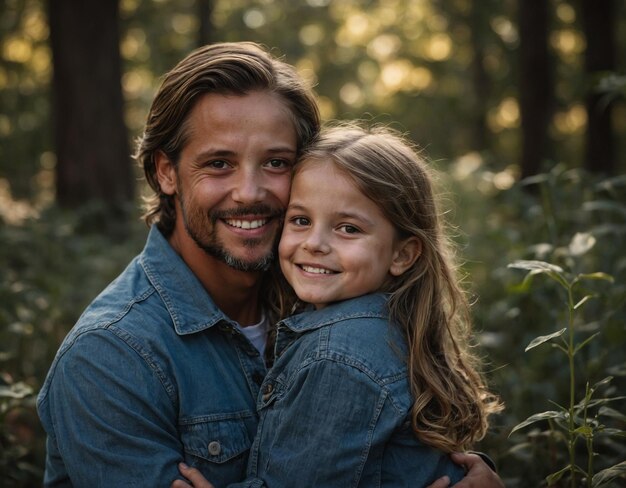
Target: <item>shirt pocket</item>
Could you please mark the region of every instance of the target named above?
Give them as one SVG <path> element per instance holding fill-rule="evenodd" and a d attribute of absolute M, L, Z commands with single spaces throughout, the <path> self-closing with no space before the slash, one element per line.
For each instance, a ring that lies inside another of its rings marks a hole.
<path fill-rule="evenodd" d="M 252 441 L 243 418 L 236 418 L 213 420 L 204 419 L 188 420 L 181 426 L 181 439 L 184 447 L 185 453 L 192 456 L 211 463 L 222 464 L 243 456 L 246 460 Z"/>

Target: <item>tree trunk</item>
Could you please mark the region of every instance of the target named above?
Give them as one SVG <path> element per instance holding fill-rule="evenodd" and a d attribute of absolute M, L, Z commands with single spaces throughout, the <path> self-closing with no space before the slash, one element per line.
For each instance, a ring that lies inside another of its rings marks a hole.
<path fill-rule="evenodd" d="M 474 88 L 475 102 L 473 127 L 472 150 L 482 151 L 490 148 L 489 133 L 487 126 L 487 120 L 488 102 L 490 95 L 490 80 L 484 66 L 485 48 L 485 32 L 489 29 L 488 20 L 486 16 L 486 9 L 483 3 L 478 0 L 472 0 L 470 13 L 471 39 L 473 50 L 473 57 L 471 67 L 471 76 Z"/>
<path fill-rule="evenodd" d="M 56 176 L 57 188 L 57 201 L 61 206 L 74 207 L 96 199 L 114 205 L 132 199 L 134 192 L 134 181 L 126 129 L 123 116 L 123 99 L 121 87 L 121 61 L 119 51 L 118 0 L 48 0 L 50 36 L 54 67 L 53 88 L 55 142 L 57 158 Z"/>
<path fill-rule="evenodd" d="M 607 98 L 595 90 L 595 86 L 602 75 L 615 70 L 614 3 L 610 0 L 595 1 L 591 0 L 582 0 L 582 17 L 587 46 L 585 54 L 585 69 L 588 82 L 588 90 L 586 98 L 586 103 L 588 123 L 585 160 L 584 164 L 586 169 L 592 171 L 609 175 L 615 172 L 614 144 L 611 120 L 612 116 L 613 100 Z"/>
<path fill-rule="evenodd" d="M 523 178 L 540 173 L 542 163 L 549 155 L 548 125 L 551 116 L 553 99 L 548 48 L 548 3 L 544 0 L 524 0 L 519 3 L 520 61 L 520 104 L 522 140 L 521 174 Z"/>
<path fill-rule="evenodd" d="M 213 33 L 214 27 L 212 22 L 213 2 L 212 0 L 197 0 L 199 25 L 198 42 L 199 46 L 203 46 L 212 42 L 213 42 Z"/>

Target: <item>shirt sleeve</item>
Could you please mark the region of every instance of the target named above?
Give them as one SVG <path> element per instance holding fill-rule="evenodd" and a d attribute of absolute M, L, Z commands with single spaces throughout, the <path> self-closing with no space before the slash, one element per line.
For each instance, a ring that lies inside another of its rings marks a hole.
<path fill-rule="evenodd" d="M 323 486 L 329 488 L 344 488 L 358 485 L 375 435 L 379 438 L 391 435 L 396 422 L 390 422 L 388 432 L 381 432 L 381 417 L 389 414 L 388 392 L 361 370 L 350 365 L 328 359 L 315 361 L 300 369 L 283 391 L 277 384 L 275 396 L 266 392 L 272 389 L 272 382 L 267 383 L 261 412 L 261 420 L 249 462 L 249 477 L 245 482 L 233 486 L 244 487 Z"/>
<path fill-rule="evenodd" d="M 47 396 L 41 401 L 40 414 L 48 435 L 49 460 L 56 458 L 57 467 L 51 472 L 69 477 L 73 487 L 148 486 L 167 486 L 178 477 L 177 463 L 183 459 L 183 449 L 177 434 L 175 405 L 160 380 L 157 371 L 135 350 L 110 331 L 100 330 L 82 334 L 59 360 Z M 46 479 L 49 484 L 62 481 Z M 58 468 L 62 461 L 63 469 Z"/>

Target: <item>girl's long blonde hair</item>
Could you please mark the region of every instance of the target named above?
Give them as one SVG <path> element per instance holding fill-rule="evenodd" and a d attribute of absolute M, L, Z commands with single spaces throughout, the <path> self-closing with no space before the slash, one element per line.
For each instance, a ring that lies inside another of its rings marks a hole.
<path fill-rule="evenodd" d="M 457 275 L 453 247 L 444 231 L 443 220 L 435 198 L 431 172 L 412 144 L 394 130 L 383 127 L 364 128 L 359 125 L 342 123 L 325 129 L 300 159 L 305 165 L 307 160 L 332 160 L 337 167 L 352 179 L 360 190 L 380 207 L 386 216 L 395 226 L 400 237 L 418 236 L 422 244 L 421 254 L 413 266 L 402 275 L 388 280 L 382 291 L 391 294 L 388 304 L 391 320 L 402 328 L 407 339 L 409 383 L 414 399 L 411 415 L 413 429 L 423 442 L 447 452 L 465 449 L 485 435 L 488 425 L 488 416 L 502 408 L 497 398 L 488 391 L 480 369 L 481 362 L 471 347 L 471 321 L 468 302 Z M 283 306 L 290 306 L 290 299 L 283 299 Z"/>

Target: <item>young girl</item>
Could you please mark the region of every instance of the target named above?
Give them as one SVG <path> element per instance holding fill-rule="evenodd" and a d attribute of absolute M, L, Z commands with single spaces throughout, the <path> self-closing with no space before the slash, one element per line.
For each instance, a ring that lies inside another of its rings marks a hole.
<path fill-rule="evenodd" d="M 437 207 L 428 169 L 409 143 L 390 129 L 378 128 L 367 130 L 353 124 L 325 129 L 296 166 L 284 228 L 279 247 L 280 268 L 305 310 L 278 323 L 275 343 L 276 362 L 265 379 L 257 405 L 260 417 L 259 429 L 248 462 L 248 479 L 237 486 L 312 486 L 319 487 L 426 486 L 445 474 L 455 483 L 464 473 L 447 455 L 466 448 L 485 434 L 488 415 L 500 409 L 499 403 L 487 390 L 477 367 L 478 359 L 469 351 L 470 327 L 467 302 L 456 279 L 452 256 Z M 286 291 L 282 303 L 284 316 L 294 303 Z"/>

